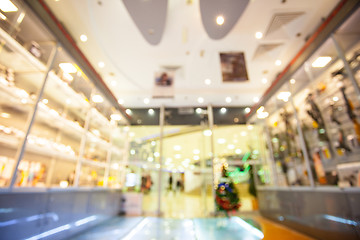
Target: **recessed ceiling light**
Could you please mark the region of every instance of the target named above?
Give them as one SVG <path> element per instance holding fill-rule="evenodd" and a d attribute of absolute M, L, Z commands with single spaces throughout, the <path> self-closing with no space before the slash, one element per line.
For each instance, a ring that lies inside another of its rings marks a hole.
<path fill-rule="evenodd" d="M 240 149 L 236 149 L 235 152 L 237 154 L 241 154 L 242 150 Z"/>
<path fill-rule="evenodd" d="M 161 156 L 160 155 L 160 153 L 158 152 L 154 152 L 154 156 L 157 157 Z"/>
<path fill-rule="evenodd" d="M 294 79 L 290 79 L 290 84 L 295 84 L 296 82 L 296 80 Z"/>
<path fill-rule="evenodd" d="M 324 56 L 326 57 L 319 57 L 312 63 L 312 67 L 317 68 L 325 67 L 331 60 L 332 58 L 328 56 Z"/>
<path fill-rule="evenodd" d="M 113 114 L 110 116 L 112 120 L 117 121 L 121 120 L 122 118 L 120 114 Z"/>
<path fill-rule="evenodd" d="M 150 156 L 151 157 L 149 157 L 146 159 L 150 162 L 153 162 L 154 160 L 154 158 Z"/>
<path fill-rule="evenodd" d="M 96 103 L 100 103 L 104 101 L 103 97 L 100 95 L 93 95 L 92 97 L 92 101 Z"/>
<path fill-rule="evenodd" d="M 181 154 L 175 154 L 175 158 L 178 159 L 182 158 L 181 157 Z"/>
<path fill-rule="evenodd" d="M 226 147 L 229 149 L 235 149 L 235 145 L 231 144 L 230 144 Z"/>
<path fill-rule="evenodd" d="M 204 81 L 206 85 L 210 85 L 211 84 L 211 80 L 209 79 L 205 79 L 205 81 Z"/>
<path fill-rule="evenodd" d="M 226 97 L 225 101 L 228 103 L 231 103 L 232 101 L 231 97 Z"/>
<path fill-rule="evenodd" d="M 200 154 L 200 150 L 198 149 L 194 149 L 193 152 L 195 154 Z"/>
<path fill-rule="evenodd" d="M 173 148 L 174 150 L 179 151 L 181 150 L 181 146 L 179 145 L 175 145 Z"/>
<path fill-rule="evenodd" d="M 223 25 L 225 20 L 223 16 L 221 16 L 221 15 L 216 18 L 216 23 L 219 25 Z"/>
<path fill-rule="evenodd" d="M 133 112 L 129 109 L 126 109 L 125 112 L 129 115 L 133 114 L 131 113 Z"/>
<path fill-rule="evenodd" d="M 124 104 L 124 100 L 122 99 L 118 99 L 118 103 L 120 104 Z"/>
<path fill-rule="evenodd" d="M 279 100 L 283 100 L 284 102 L 288 102 L 288 100 L 291 95 L 291 93 L 287 91 L 285 92 L 280 92 L 277 96 L 277 97 Z"/>
<path fill-rule="evenodd" d="M 76 73 L 77 71 L 77 70 L 73 64 L 71 63 L 60 63 L 59 66 L 63 71 L 63 72 L 68 73 Z"/>
<path fill-rule="evenodd" d="M 88 39 L 86 35 L 82 34 L 80 37 L 80 39 L 82 42 L 86 42 Z"/>
<path fill-rule="evenodd" d="M 264 106 L 262 106 L 258 108 L 256 112 L 258 113 L 262 113 L 264 110 L 265 109 Z"/>
<path fill-rule="evenodd" d="M 71 100 L 70 99 L 66 99 L 66 104 L 71 104 Z"/>
<path fill-rule="evenodd" d="M 117 81 L 113 80 L 112 79 L 111 84 L 112 86 L 116 86 L 117 85 Z"/>
<path fill-rule="evenodd" d="M 3 112 L 3 113 L 0 114 L 1 117 L 5 118 L 9 118 L 12 116 L 8 113 Z"/>
<path fill-rule="evenodd" d="M 1 0 L 0 3 L 0 9 L 4 12 L 14 12 L 18 11 L 18 8 L 9 0 Z"/>
<path fill-rule="evenodd" d="M 245 114 L 246 113 L 248 113 L 252 110 L 248 107 L 244 109 Z"/>
<path fill-rule="evenodd" d="M 252 130 L 254 128 L 253 125 L 249 125 L 246 127 L 250 130 Z"/>
<path fill-rule="evenodd" d="M 204 98 L 200 97 L 197 99 L 198 103 L 203 103 L 204 102 Z"/>
<path fill-rule="evenodd" d="M 196 161 L 200 159 L 201 158 L 197 155 L 193 156 L 193 159 L 196 160 Z"/>
<path fill-rule="evenodd" d="M 100 68 L 104 68 L 105 67 L 105 63 L 103 62 L 99 62 L 98 65 Z"/>
<path fill-rule="evenodd" d="M 268 82 L 267 78 L 262 78 L 262 83 L 265 84 Z"/>
<path fill-rule="evenodd" d="M 333 96 L 333 101 L 337 102 L 339 99 L 336 95 L 334 98 Z"/>
<path fill-rule="evenodd" d="M 48 99 L 44 99 L 41 101 L 45 104 L 47 104 L 48 103 Z"/>
<path fill-rule="evenodd" d="M 155 111 L 153 109 L 149 109 L 148 112 L 149 115 L 154 115 Z"/>
<path fill-rule="evenodd" d="M 260 32 L 256 32 L 255 36 L 257 39 L 261 39 L 263 37 L 263 33 Z"/>
<path fill-rule="evenodd" d="M 247 132 L 245 131 L 243 131 L 239 134 L 244 137 L 247 135 Z"/>
<path fill-rule="evenodd" d="M 276 60 L 275 63 L 275 65 L 280 66 L 282 64 L 281 60 Z"/>
<path fill-rule="evenodd" d="M 259 102 L 259 98 L 258 97 L 254 97 L 253 100 L 256 104 L 257 103 Z"/>
<path fill-rule="evenodd" d="M 144 98 L 144 100 L 143 100 L 145 104 L 149 104 L 150 101 L 149 98 Z"/>
<path fill-rule="evenodd" d="M 195 110 L 197 114 L 201 114 L 202 113 L 202 109 L 200 108 L 196 108 L 196 110 Z"/>
<path fill-rule="evenodd" d="M 262 113 L 258 113 L 257 116 L 258 119 L 264 119 L 268 117 L 269 115 L 269 113 L 267 112 L 260 112 Z"/>
<path fill-rule="evenodd" d="M 220 112 L 223 114 L 225 114 L 227 110 L 227 109 L 223 107 L 223 108 L 220 109 Z"/>
<path fill-rule="evenodd" d="M 223 138 L 219 138 L 217 141 L 218 144 L 223 144 L 227 141 Z"/>
<path fill-rule="evenodd" d="M 212 135 L 212 131 L 210 130 L 204 130 L 203 133 L 204 136 L 208 136 L 208 137 Z"/>

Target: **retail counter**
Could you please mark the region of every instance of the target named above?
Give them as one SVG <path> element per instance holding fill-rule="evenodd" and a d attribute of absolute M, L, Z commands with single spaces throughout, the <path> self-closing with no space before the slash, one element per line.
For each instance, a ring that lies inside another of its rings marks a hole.
<path fill-rule="evenodd" d="M 263 188 L 259 187 L 258 192 L 260 213 L 264 216 L 285 225 L 316 238 L 317 239 L 325 239 L 329 240 L 334 239 L 360 239 L 360 188 L 347 189 L 343 189 L 332 187 L 319 187 L 315 188 L 305 187 L 278 188 L 266 187 Z"/>
<path fill-rule="evenodd" d="M 22 188 L 11 192 L 0 192 L 0 239 L 66 239 L 71 235 L 90 227 L 119 213 L 121 205 L 121 194 L 120 190 L 101 189 L 93 188 L 41 189 L 26 189 Z"/>

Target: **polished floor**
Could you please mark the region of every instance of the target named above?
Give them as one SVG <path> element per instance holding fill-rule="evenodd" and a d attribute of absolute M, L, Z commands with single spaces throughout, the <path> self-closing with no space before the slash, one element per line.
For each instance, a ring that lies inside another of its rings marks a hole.
<path fill-rule="evenodd" d="M 86 232 L 71 239 L 72 240 L 103 240 L 101 239 L 114 240 L 120 239 L 127 240 L 176 240 L 180 239 L 193 240 L 211 240 L 222 239 L 230 240 L 234 239 L 241 240 L 275 239 L 280 240 L 290 239 L 295 240 L 311 240 L 311 238 L 307 237 L 260 217 L 248 218 L 234 216 L 230 218 L 206 218 L 184 219 L 175 219 L 151 217 L 120 217 L 112 219 Z"/>
<path fill-rule="evenodd" d="M 212 195 L 208 194 L 202 196 L 199 194 L 188 194 L 180 192 L 172 191 L 166 191 L 162 194 L 161 205 L 161 210 L 164 218 L 201 218 L 210 216 L 214 213 L 215 209 L 214 201 Z M 149 216 L 153 216 L 157 213 L 158 195 L 155 193 L 150 193 L 143 196 L 142 207 L 143 211 L 143 215 Z M 241 204 L 240 212 L 248 212 L 253 210 L 251 198 L 248 196 L 241 196 Z"/>
<path fill-rule="evenodd" d="M 88 231 L 74 237 L 70 240 L 101 240 L 99 239 L 116 240 L 120 239 L 129 240 L 175 240 L 180 239 L 193 240 L 206 240 L 219 239 L 230 240 L 234 239 L 241 240 L 255 240 L 259 239 L 272 240 L 309 240 L 313 239 L 262 217 L 253 209 L 251 197 L 243 194 L 241 198 L 242 205 L 239 211 L 228 218 L 223 215 L 214 218 L 214 202 L 211 194 L 204 195 L 198 194 L 188 194 L 180 192 L 167 191 L 162 194 L 161 212 L 163 213 L 161 218 L 156 217 L 157 203 L 157 193 L 150 193 L 142 196 L 141 204 L 143 211 L 140 211 L 141 216 L 134 216 L 116 217 Z"/>

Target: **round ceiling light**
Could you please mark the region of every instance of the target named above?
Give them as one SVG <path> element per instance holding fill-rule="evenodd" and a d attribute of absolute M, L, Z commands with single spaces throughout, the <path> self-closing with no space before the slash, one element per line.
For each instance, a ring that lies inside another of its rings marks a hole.
<path fill-rule="evenodd" d="M 217 15 L 216 22 L 217 24 L 221 26 L 222 25 L 223 25 L 225 20 L 223 16 L 219 15 L 218 17 Z"/>
<path fill-rule="evenodd" d="M 103 62 L 99 62 L 98 65 L 100 68 L 104 68 L 105 67 L 105 63 Z"/>
<path fill-rule="evenodd" d="M 264 35 L 260 32 L 256 32 L 255 36 L 257 39 L 261 39 L 263 36 Z"/>
<path fill-rule="evenodd" d="M 88 39 L 89 38 L 85 35 L 83 33 L 80 37 L 80 39 L 82 42 L 86 42 Z"/>

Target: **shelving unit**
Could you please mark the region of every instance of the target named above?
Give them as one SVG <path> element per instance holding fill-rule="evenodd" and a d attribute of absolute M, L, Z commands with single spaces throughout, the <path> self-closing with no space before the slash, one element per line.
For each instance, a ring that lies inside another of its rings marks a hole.
<path fill-rule="evenodd" d="M 127 143 L 123 146 L 117 146 L 111 141 L 113 130 L 127 124 L 125 118 L 116 122 L 110 119 L 110 114 L 120 114 L 107 100 L 103 95 L 104 103 L 95 103 L 91 101 L 92 94 L 99 94 L 94 85 L 76 65 L 69 54 L 57 45 L 50 33 L 43 33 L 49 35 L 47 40 L 39 43 L 43 56 L 38 58 L 28 51 L 28 49 L 17 41 L 18 37 L 10 36 L 5 30 L 0 28 L 0 40 L 3 44 L 0 48 L 0 156 L 2 163 L 0 167 L 0 187 L 10 187 L 11 180 L 15 178 L 14 187 L 36 186 L 59 187 L 61 182 L 68 181 L 68 187 L 75 183 L 68 178 L 75 173 L 74 178 L 80 179 L 76 187 L 82 185 L 103 186 L 105 179 L 111 177 L 108 172 L 125 171 L 125 166 L 121 163 L 126 162 Z M 67 73 L 59 64 L 65 62 L 76 66 L 76 72 Z M 20 24 L 18 35 L 24 42 L 31 41 L 33 36 L 22 35 Z M 3 161 L 7 161 L 16 175 L 9 174 L 9 166 L 6 170 Z M 116 138 L 124 138 L 123 142 L 127 141 L 125 131 L 115 131 L 121 135 Z M 99 173 L 99 179 L 92 179 L 94 170 Z M 116 178 L 118 187 L 122 185 L 122 179 Z M 39 94 L 44 84 L 42 97 L 37 101 Z M 33 21 L 26 14 L 23 21 Z M 53 51 L 57 53 L 54 59 L 50 59 Z M 35 114 L 34 120 L 29 122 L 30 116 Z M 21 147 L 26 136 L 26 144 L 24 148 Z M 114 163 L 122 167 L 118 170 Z M 43 79 L 47 77 L 45 86 Z M 85 182 L 81 179 L 91 179 Z M 33 27 L 40 27 L 33 23 Z M 83 166 L 87 171 L 82 171 Z M 15 171 L 17 164 L 19 168 Z"/>
<path fill-rule="evenodd" d="M 339 33 L 334 35 L 335 37 L 327 39 L 321 47 L 290 77 L 297 80 L 292 83 L 288 82 L 282 85 L 279 89 L 264 105 L 263 111 L 267 111 L 269 116 L 263 120 L 255 120 L 255 114 L 251 120 L 259 123 L 268 129 L 270 140 L 267 147 L 271 149 L 273 169 L 276 169 L 277 180 L 274 184 L 278 186 L 319 185 L 333 185 L 344 186 L 346 181 L 349 170 L 344 170 L 345 166 L 351 166 L 358 163 L 360 158 L 360 99 L 358 95 L 360 84 L 360 37 L 355 38 L 351 41 L 341 41 L 341 27 Z M 320 56 L 331 56 L 331 61 L 323 67 L 316 68 L 311 64 Z M 342 45 L 347 62 L 343 61 L 340 50 L 336 48 L 336 44 Z M 292 96 L 287 99 L 279 99 L 278 94 L 285 91 Z M 288 172 L 295 172 L 301 169 L 298 176 L 305 176 L 306 179 L 295 178 Z M 351 79 L 352 75 L 345 71 L 347 64 L 351 67 L 355 82 Z M 286 119 L 280 116 L 285 110 L 290 113 Z M 360 180 L 360 171 L 354 169 L 356 177 Z M 295 151 L 300 155 L 293 156 Z M 350 106 L 352 113 L 348 112 Z M 299 136 L 299 130 L 303 136 Z M 341 90 L 342 86 L 346 90 Z"/>

